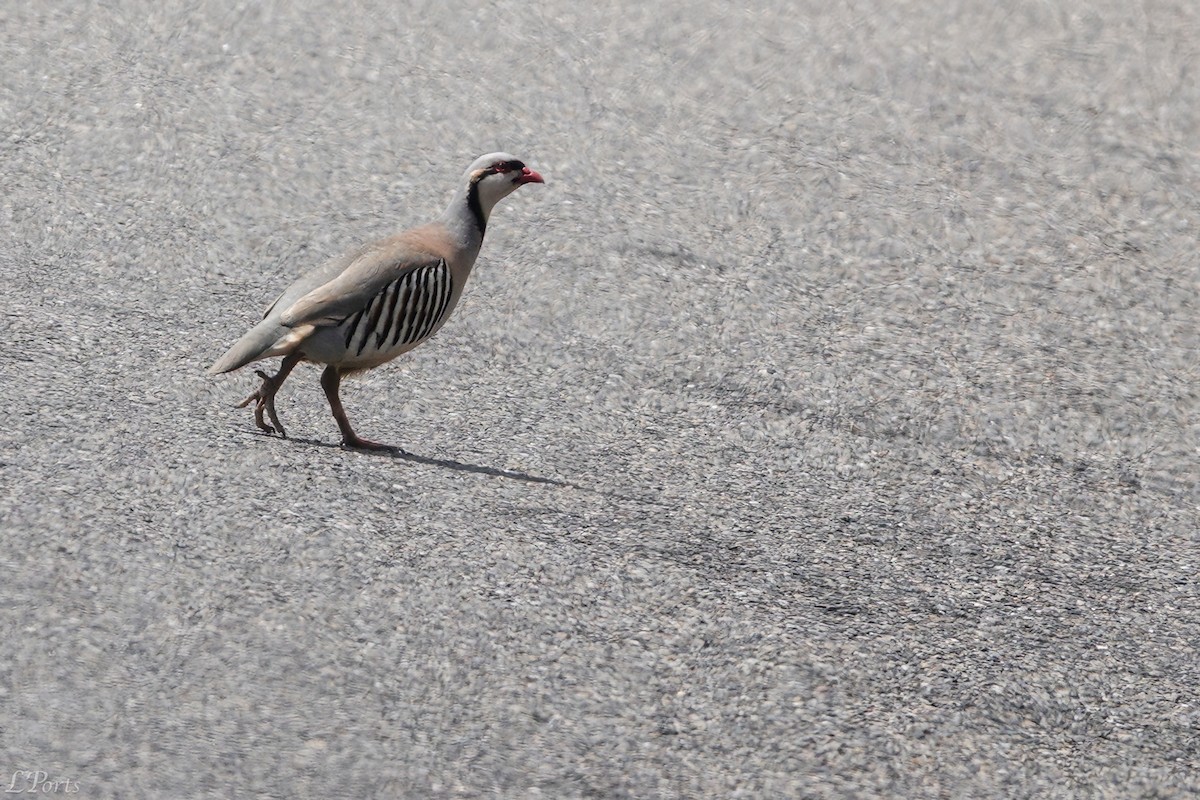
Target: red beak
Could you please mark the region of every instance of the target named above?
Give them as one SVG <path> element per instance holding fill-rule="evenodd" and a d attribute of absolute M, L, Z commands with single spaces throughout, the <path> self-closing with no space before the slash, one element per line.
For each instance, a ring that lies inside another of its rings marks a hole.
<path fill-rule="evenodd" d="M 537 172 L 527 167 L 523 167 L 521 174 L 516 180 L 517 185 L 521 185 L 531 183 L 544 183 L 542 176 Z"/>

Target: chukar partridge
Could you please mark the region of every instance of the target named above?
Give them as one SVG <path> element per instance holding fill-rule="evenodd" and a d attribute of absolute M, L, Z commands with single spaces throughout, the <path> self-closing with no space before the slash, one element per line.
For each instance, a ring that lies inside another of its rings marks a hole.
<path fill-rule="evenodd" d="M 363 246 L 331 261 L 297 279 L 268 308 L 263 318 L 208 369 L 209 374 L 227 373 L 259 360 L 283 355 L 278 372 L 272 376 L 258 369 L 262 384 L 237 407 L 253 404 L 258 428 L 287 437 L 274 405 L 275 394 L 298 362 L 308 361 L 326 365 L 320 380 L 345 445 L 353 448 L 394 449 L 359 437 L 351 427 L 339 396 L 341 376 L 378 366 L 430 339 L 445 323 L 458 302 L 482 244 L 488 218 L 496 203 L 525 183 L 543 183 L 542 176 L 508 153 L 494 153 L 482 156 L 470 165 L 448 207 L 436 221 Z"/>

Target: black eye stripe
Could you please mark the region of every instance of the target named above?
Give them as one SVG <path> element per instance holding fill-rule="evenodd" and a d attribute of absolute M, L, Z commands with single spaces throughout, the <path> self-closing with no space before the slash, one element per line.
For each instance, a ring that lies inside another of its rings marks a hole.
<path fill-rule="evenodd" d="M 487 169 L 488 174 L 493 174 L 514 171 L 522 171 L 525 167 L 524 163 L 518 160 L 513 160 L 505 162 L 497 162 Z"/>
<path fill-rule="evenodd" d="M 515 159 L 510 161 L 504 161 L 496 162 L 490 166 L 479 170 L 472 175 L 471 180 L 472 185 L 476 184 L 481 180 L 492 175 L 514 172 L 521 173 L 525 168 L 525 163 Z"/>

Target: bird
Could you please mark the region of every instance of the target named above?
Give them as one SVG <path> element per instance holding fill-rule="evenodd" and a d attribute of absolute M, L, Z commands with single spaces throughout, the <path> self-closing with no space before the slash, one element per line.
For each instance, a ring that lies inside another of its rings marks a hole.
<path fill-rule="evenodd" d="M 283 356 L 275 375 L 256 369 L 261 385 L 236 407 L 253 406 L 256 427 L 267 433 L 288 437 L 275 408 L 276 393 L 297 364 L 304 361 L 325 365 L 319 380 L 341 433 L 343 447 L 367 450 L 399 450 L 361 437 L 353 430 L 339 396 L 341 377 L 379 366 L 427 341 L 445 324 L 461 298 L 465 284 L 480 251 L 491 212 L 499 201 L 525 184 L 544 184 L 543 176 L 509 153 L 497 152 L 481 156 L 469 165 L 443 214 L 434 221 L 364 245 L 331 260 L 299 277 L 268 306 L 261 321 L 247 332 L 207 369 L 211 376 L 231 372 L 257 361 Z"/>

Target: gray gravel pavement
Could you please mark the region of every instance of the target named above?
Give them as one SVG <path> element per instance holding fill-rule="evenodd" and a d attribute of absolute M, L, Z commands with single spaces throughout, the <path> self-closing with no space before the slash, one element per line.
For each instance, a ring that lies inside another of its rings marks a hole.
<path fill-rule="evenodd" d="M 0 788 L 74 790 L 76 797 L 747 798 L 1184 798 L 1200 793 L 1198 228 L 1200 213 L 1200 6 L 1177 2 L 761 2 L 744 11 L 710 0 L 592 9 L 580 3 L 116 3 L 9 3 L 0 8 L 0 274 L 7 291 L 0 323 Z M 405 447 L 401 458 L 342 451 L 312 366 L 298 368 L 279 399 L 291 440 L 262 436 L 236 404 L 255 384 L 249 372 L 214 380 L 203 372 L 294 275 L 355 244 L 431 218 L 473 156 L 498 148 L 514 152 L 547 178 L 500 205 L 460 311 L 430 344 L 345 386 L 342 397 L 361 434 Z"/>

